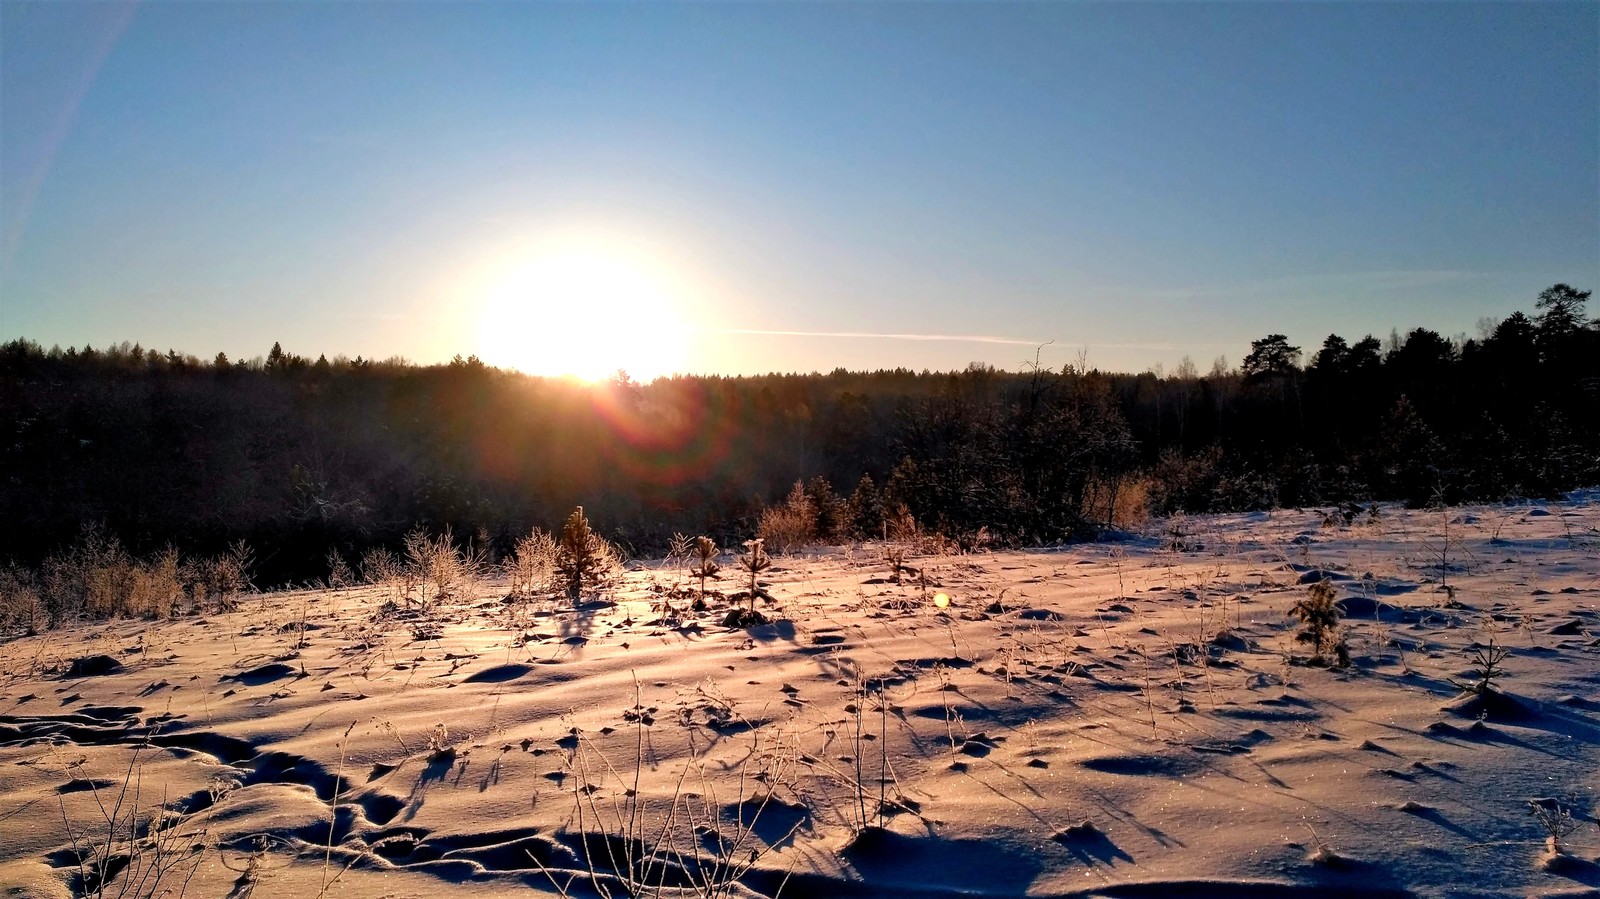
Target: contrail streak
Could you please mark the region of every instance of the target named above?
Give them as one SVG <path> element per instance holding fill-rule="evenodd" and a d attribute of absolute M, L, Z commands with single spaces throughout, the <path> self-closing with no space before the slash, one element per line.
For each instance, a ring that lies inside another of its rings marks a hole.
<path fill-rule="evenodd" d="M 40 138 L 38 160 L 22 179 L 18 198 L 12 209 L 13 214 L 0 233 L 0 258 L 8 264 L 12 261 L 26 231 L 38 195 L 76 119 L 80 107 L 119 40 L 127 30 L 137 10 L 137 0 L 129 0 L 120 6 L 106 6 L 110 12 L 106 27 L 75 83 Z"/>
<path fill-rule="evenodd" d="M 963 342 L 1028 346 L 1045 346 L 1056 344 L 1055 349 L 1070 350 L 1076 344 L 1060 344 L 1052 339 L 1022 339 L 983 335 L 929 334 L 840 331 L 817 331 L 731 328 L 691 328 L 695 333 L 768 336 L 789 336 L 856 339 L 880 339 L 934 342 Z M 1092 343 L 1083 345 L 1090 349 L 1172 351 L 1176 345 L 1169 343 Z"/>
<path fill-rule="evenodd" d="M 729 328 L 696 328 L 702 333 L 741 335 L 815 337 L 822 338 L 870 339 L 959 342 L 1035 346 L 1049 341 L 1010 338 L 982 335 L 968 335 L 825 331 L 780 330 Z"/>

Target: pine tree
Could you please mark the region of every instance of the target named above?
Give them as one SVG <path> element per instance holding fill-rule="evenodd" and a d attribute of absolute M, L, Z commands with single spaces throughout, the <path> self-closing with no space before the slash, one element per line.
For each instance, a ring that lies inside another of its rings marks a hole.
<path fill-rule="evenodd" d="M 555 567 L 566 583 L 569 597 L 576 603 L 580 598 L 585 584 L 598 585 L 614 570 L 616 563 L 614 552 L 606 541 L 592 531 L 581 506 L 576 506 L 561 529 L 556 552 Z"/>
<path fill-rule="evenodd" d="M 705 592 L 705 583 L 707 579 L 717 577 L 720 567 L 716 560 L 721 551 L 708 536 L 697 536 L 694 541 L 692 548 L 695 563 L 689 570 L 690 575 L 699 579 L 699 592 L 703 598 Z"/>
<path fill-rule="evenodd" d="M 739 557 L 739 564 L 748 571 L 750 575 L 749 595 L 751 612 L 755 612 L 755 601 L 759 590 L 757 580 L 758 574 L 770 567 L 771 561 L 764 548 L 764 539 L 755 539 L 745 542 L 746 552 Z"/>
<path fill-rule="evenodd" d="M 1290 614 L 1297 618 L 1304 627 L 1295 637 L 1296 641 L 1310 645 L 1314 652 L 1313 663 L 1328 664 L 1328 654 L 1333 656 L 1335 667 L 1349 667 L 1350 659 L 1348 645 L 1339 631 L 1341 611 L 1335 600 L 1335 592 L 1330 582 L 1324 580 L 1310 586 L 1307 595 L 1292 606 Z"/>
<path fill-rule="evenodd" d="M 883 516 L 883 498 L 869 474 L 863 474 L 855 489 L 846 504 L 847 523 L 853 536 L 870 538 L 879 534 L 882 528 Z"/>
<path fill-rule="evenodd" d="M 1592 294 L 1592 291 L 1581 291 L 1561 282 L 1541 292 L 1535 306 L 1541 311 L 1537 318 L 1538 336 L 1545 344 L 1552 344 L 1568 337 L 1585 327 L 1587 323 L 1584 317 L 1584 306 Z"/>

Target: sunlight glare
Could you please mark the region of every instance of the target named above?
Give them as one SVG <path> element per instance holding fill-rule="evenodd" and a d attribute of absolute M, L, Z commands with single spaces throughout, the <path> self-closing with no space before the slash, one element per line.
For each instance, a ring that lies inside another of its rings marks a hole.
<path fill-rule="evenodd" d="M 668 279 L 631 255 L 592 249 L 565 249 L 538 255 L 513 264 L 489 283 L 480 322 L 479 353 L 487 363 L 515 368 L 529 374 L 576 377 L 588 381 L 601 381 L 623 370 L 636 380 L 646 380 L 681 370 L 684 357 L 684 327 L 678 304 L 667 287 Z"/>

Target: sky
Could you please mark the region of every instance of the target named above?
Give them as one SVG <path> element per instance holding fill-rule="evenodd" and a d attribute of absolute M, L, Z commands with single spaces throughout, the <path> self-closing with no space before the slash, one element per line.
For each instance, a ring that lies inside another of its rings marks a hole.
<path fill-rule="evenodd" d="M 1350 339 L 1420 326 L 1472 337 L 1481 319 L 1532 310 L 1538 291 L 1558 282 L 1600 287 L 1600 3 L 804 3 L 105 3 L 0 1 L 0 337 L 77 346 L 128 341 L 200 355 L 261 356 L 277 341 L 289 352 L 438 362 L 459 354 L 539 373 L 814 371 L 1071 363 L 1123 371 L 1240 361 L 1254 338 L 1281 332 L 1310 352 L 1334 331 Z"/>

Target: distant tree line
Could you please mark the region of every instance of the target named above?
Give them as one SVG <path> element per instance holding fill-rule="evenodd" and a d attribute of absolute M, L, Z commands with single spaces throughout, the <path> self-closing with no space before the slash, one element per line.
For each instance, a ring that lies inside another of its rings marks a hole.
<path fill-rule="evenodd" d="M 774 509 L 797 511 L 805 537 L 833 540 L 917 531 L 1030 543 L 1087 535 L 1136 511 L 1216 511 L 1382 499 L 1427 503 L 1545 495 L 1600 480 L 1600 326 L 1583 315 L 1589 293 L 1558 284 L 1540 295 L 1533 316 L 1517 312 L 1472 339 L 1454 341 L 1424 327 L 1388 339 L 1328 337 L 1309 357 L 1280 334 L 1257 339 L 1239 369 L 1113 375 L 1077 366 L 1008 372 L 977 364 L 951 374 L 904 370 L 748 377 L 672 377 L 641 385 L 622 376 L 595 386 L 498 370 L 470 357 L 442 365 L 299 356 L 274 345 L 266 357 L 242 363 L 122 346 L 62 350 L 19 339 L 0 346 L 0 556 L 33 565 L 95 528 L 143 555 L 174 545 L 196 553 L 222 553 L 242 539 L 254 548 L 257 581 L 266 584 L 326 577 L 330 547 L 353 559 L 372 546 L 398 547 L 413 526 L 452 533 L 503 554 L 534 527 L 551 528 L 581 503 L 598 529 L 633 552 L 661 552 L 674 532 L 711 535 L 729 546 L 754 534 Z"/>
<path fill-rule="evenodd" d="M 1403 500 L 1414 505 L 1549 495 L 1600 481 L 1600 325 L 1583 317 L 1590 294 L 1560 283 L 1539 294 L 1534 317 L 1517 311 L 1499 322 L 1481 321 L 1479 337 L 1453 340 L 1423 327 L 1381 340 L 1369 334 L 1353 342 L 1333 333 L 1309 357 L 1278 333 L 1253 342 L 1239 372 L 1206 378 L 1141 376 L 1119 380 L 1119 401 L 1151 475 L 1152 507 L 1157 512 L 1228 510 L 1308 505 L 1366 498 Z"/>

